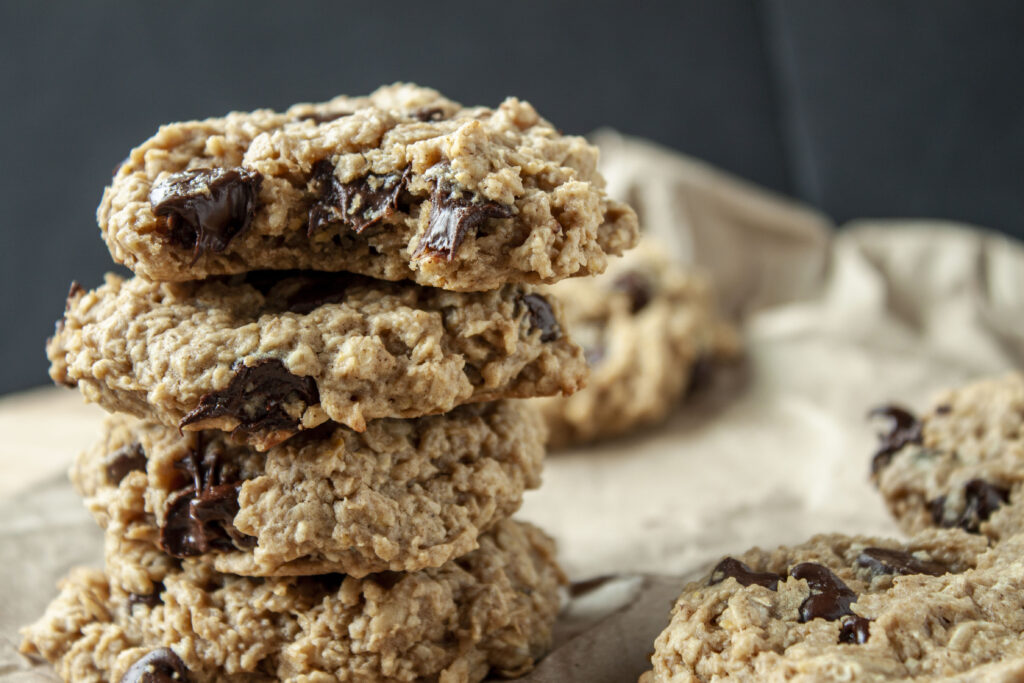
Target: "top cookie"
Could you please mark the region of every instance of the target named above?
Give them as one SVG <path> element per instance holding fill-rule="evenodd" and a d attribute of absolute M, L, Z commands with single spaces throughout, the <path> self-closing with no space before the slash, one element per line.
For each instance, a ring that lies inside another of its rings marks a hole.
<path fill-rule="evenodd" d="M 164 126 L 125 159 L 103 196 L 97 219 L 114 259 L 150 280 L 181 281 L 261 269 L 306 269 L 355 272 L 386 280 L 410 279 L 420 284 L 460 291 L 487 291 L 507 282 L 550 283 L 566 277 L 602 273 L 607 258 L 633 246 L 639 232 L 632 209 L 607 197 L 596 166 L 598 150 L 580 137 L 562 135 L 527 103 L 509 97 L 496 109 L 462 107 L 433 90 L 397 83 L 365 97 L 338 97 L 326 103 L 296 105 L 282 113 L 263 110 Z"/>
<path fill-rule="evenodd" d="M 1024 375 L 1012 374 L 1002 377 L 983 380 L 939 396 L 930 409 L 919 417 L 904 408 L 889 405 L 875 412 L 890 419 L 890 430 L 880 435 L 881 443 L 872 461 L 872 477 L 891 512 L 904 529 L 913 532 L 930 527 L 958 527 L 996 539 L 1024 531 Z"/>

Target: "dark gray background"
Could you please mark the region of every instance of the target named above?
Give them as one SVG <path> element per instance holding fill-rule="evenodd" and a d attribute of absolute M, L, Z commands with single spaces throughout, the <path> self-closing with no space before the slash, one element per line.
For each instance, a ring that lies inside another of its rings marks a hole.
<path fill-rule="evenodd" d="M 465 103 L 495 105 L 508 93 L 523 97 L 568 133 L 584 133 L 604 125 L 659 141 L 778 191 L 802 198 L 840 221 L 859 216 L 924 216 L 964 220 L 1024 237 L 1024 2 L 928 0 L 676 0 L 672 2 L 342 2 L 10 2 L 0 4 L 0 160 L 0 206 L 3 210 L 3 333 L 0 337 L 0 393 L 46 382 L 42 343 L 58 317 L 71 279 L 93 287 L 111 265 L 94 220 L 94 209 L 115 165 L 162 122 L 369 91 L 381 83 L 405 79 L 432 86 Z"/>

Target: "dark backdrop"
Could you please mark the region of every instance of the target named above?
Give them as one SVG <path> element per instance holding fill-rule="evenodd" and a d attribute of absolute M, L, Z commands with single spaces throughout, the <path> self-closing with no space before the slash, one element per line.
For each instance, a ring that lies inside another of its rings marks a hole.
<path fill-rule="evenodd" d="M 710 0 L 487 3 L 263 2 L 42 2 L 5 0 L 0 7 L 0 160 L 3 277 L 0 393 L 46 382 L 42 343 L 58 316 L 72 278 L 94 287 L 111 264 L 95 225 L 94 209 L 116 163 L 163 122 L 370 91 L 381 83 L 407 79 L 432 86 L 465 103 L 495 105 L 507 94 L 520 95 L 567 132 L 584 133 L 604 124 L 666 144 L 780 192 L 802 198 L 840 221 L 857 216 L 928 216 L 964 220 L 1024 236 L 1024 88 L 1024 2 L 920 0 Z"/>

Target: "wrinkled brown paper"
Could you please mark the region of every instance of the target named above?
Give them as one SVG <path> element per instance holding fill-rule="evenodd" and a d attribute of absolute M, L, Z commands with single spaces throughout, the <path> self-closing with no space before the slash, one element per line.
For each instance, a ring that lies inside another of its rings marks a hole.
<path fill-rule="evenodd" d="M 557 647 L 525 681 L 632 681 L 645 668 L 655 635 L 666 625 L 671 604 L 685 580 L 722 554 L 740 552 L 750 546 L 800 542 L 815 532 L 897 533 L 865 476 L 875 437 L 865 415 L 870 407 L 893 400 L 920 408 L 936 390 L 1019 366 L 1024 357 L 1024 250 L 1017 242 L 980 230 L 929 221 L 860 221 L 837 233 L 824 217 L 683 157 L 606 131 L 597 135 L 611 192 L 635 205 L 646 229 L 682 262 L 700 265 L 717 283 L 723 309 L 742 320 L 748 353 L 744 366 L 723 374 L 661 426 L 637 436 L 551 456 L 541 490 L 529 493 L 520 516 L 539 524 L 559 540 L 561 559 L 573 580 L 615 574 L 571 601 L 557 627 Z M 54 593 L 53 582 L 75 563 L 100 563 L 100 536 L 63 477 L 42 475 L 64 467 L 95 431 L 99 411 L 80 409 L 55 390 L 0 402 L 0 425 L 7 442 L 0 450 L 6 497 L 0 505 L 0 681 L 54 680 L 46 668 L 32 670 L 16 653 L 18 626 L 38 616 Z M 60 428 L 64 410 L 75 412 L 72 428 Z"/>

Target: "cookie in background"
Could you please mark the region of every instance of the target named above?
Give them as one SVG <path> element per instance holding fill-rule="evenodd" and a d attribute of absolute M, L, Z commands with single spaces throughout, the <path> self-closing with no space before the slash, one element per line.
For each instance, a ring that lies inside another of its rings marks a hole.
<path fill-rule="evenodd" d="M 591 372 L 586 388 L 570 396 L 537 399 L 550 431 L 549 447 L 558 448 L 617 436 L 664 420 L 695 384 L 699 384 L 724 364 L 736 363 L 742 354 L 739 332 L 718 312 L 710 280 L 694 269 L 679 265 L 666 255 L 670 252 L 650 237 L 644 237 L 639 246 L 609 265 L 607 272 L 596 278 L 566 280 L 544 289 L 562 302 L 565 322 L 573 339 L 583 347 Z"/>

